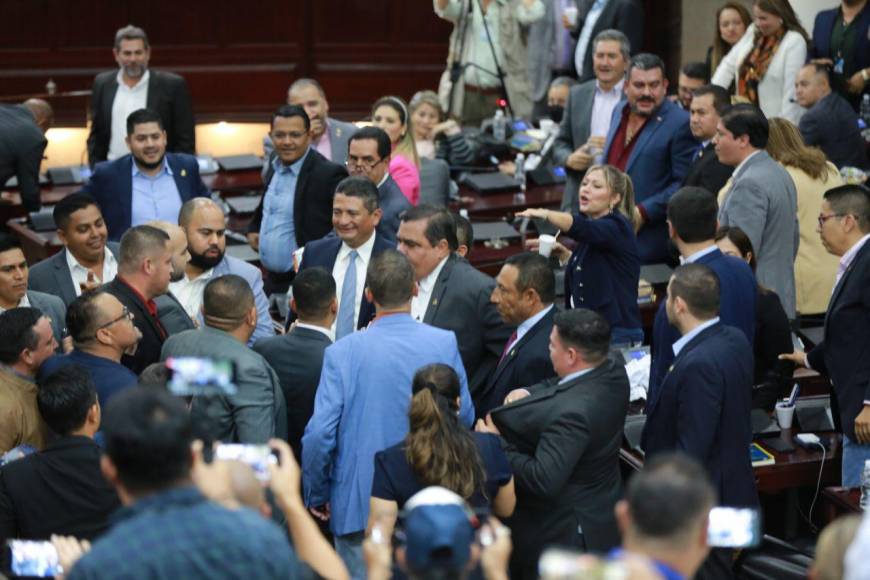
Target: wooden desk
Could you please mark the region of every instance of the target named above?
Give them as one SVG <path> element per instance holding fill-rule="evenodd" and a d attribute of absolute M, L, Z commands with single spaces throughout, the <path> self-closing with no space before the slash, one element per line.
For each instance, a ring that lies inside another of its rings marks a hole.
<path fill-rule="evenodd" d="M 826 524 L 843 515 L 852 514 L 859 514 L 863 512 L 860 506 L 860 500 L 861 492 L 860 488 L 847 488 L 836 486 L 832 486 L 823 488 L 821 495 L 821 499 L 823 506 L 823 513 L 824 523 Z"/>
<path fill-rule="evenodd" d="M 526 208 L 558 208 L 561 204 L 564 187 L 561 185 L 555 186 L 535 186 L 528 188 L 525 196 L 520 196 L 513 192 L 480 194 L 466 187 L 460 189 L 461 202 L 452 206 L 454 210 L 466 209 L 473 221 L 494 221 L 508 217 Z"/>

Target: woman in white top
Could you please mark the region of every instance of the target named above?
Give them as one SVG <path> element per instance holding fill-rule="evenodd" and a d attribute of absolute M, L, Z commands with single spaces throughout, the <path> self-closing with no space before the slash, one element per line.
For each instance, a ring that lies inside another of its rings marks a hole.
<path fill-rule="evenodd" d="M 736 95 L 760 107 L 766 117 L 783 117 L 797 124 L 803 110 L 795 101 L 795 80 L 798 72 L 806 60 L 808 35 L 801 25 L 788 0 L 755 0 L 753 4 L 753 22 L 739 42 L 731 49 L 715 71 L 712 83 L 727 88 L 734 82 Z"/>

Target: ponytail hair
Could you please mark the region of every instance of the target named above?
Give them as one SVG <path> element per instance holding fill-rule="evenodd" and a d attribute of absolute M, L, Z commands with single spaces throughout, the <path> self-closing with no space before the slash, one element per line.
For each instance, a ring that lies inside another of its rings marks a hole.
<path fill-rule="evenodd" d="M 456 493 L 467 500 L 477 491 L 485 494 L 485 470 L 473 436 L 458 420 L 460 385 L 458 376 L 452 368 L 444 364 L 436 363 L 421 368 L 415 374 L 412 386 L 412 398 L 409 413 L 409 432 L 406 438 L 406 458 L 414 473 L 425 486 L 442 486 Z"/>

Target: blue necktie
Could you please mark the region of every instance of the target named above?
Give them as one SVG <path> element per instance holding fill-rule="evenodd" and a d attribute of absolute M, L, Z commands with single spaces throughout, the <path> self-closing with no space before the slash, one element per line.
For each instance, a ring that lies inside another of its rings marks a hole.
<path fill-rule="evenodd" d="M 336 339 L 339 339 L 353 332 L 355 328 L 355 324 L 354 318 L 356 302 L 356 271 L 355 262 L 359 252 L 352 250 L 348 256 L 348 264 L 345 274 L 341 294 L 341 299 L 336 330 Z"/>

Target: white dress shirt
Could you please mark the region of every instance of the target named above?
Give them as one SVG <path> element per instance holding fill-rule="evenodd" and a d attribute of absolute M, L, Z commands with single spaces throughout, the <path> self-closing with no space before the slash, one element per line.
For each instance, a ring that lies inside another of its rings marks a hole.
<path fill-rule="evenodd" d="M 622 79 L 608 91 L 602 90 L 598 81 L 596 79 L 596 86 L 593 99 L 590 128 L 590 136 L 595 136 L 606 137 L 609 131 L 613 112 L 623 95 L 624 79 Z"/>
<path fill-rule="evenodd" d="M 417 296 L 413 297 L 411 304 L 411 314 L 414 319 L 419 322 L 423 322 L 426 314 L 434 287 L 441 272 L 449 256 L 442 259 L 429 275 L 417 282 L 418 292 Z"/>
<path fill-rule="evenodd" d="M 179 281 L 170 283 L 169 289 L 182 305 L 189 316 L 194 320 L 198 319 L 202 305 L 205 287 L 214 275 L 214 267 L 201 274 L 197 277 L 191 280 L 187 274 Z"/>
<path fill-rule="evenodd" d="M 358 255 L 355 262 L 356 270 L 356 302 L 354 308 L 353 328 L 356 329 L 359 318 L 365 285 L 367 269 L 370 262 L 376 233 L 373 232 L 370 238 L 356 249 Z M 350 254 L 354 249 L 343 241 L 333 267 L 332 274 L 336 284 L 336 294 L 339 310 L 341 307 L 342 290 Z M 333 323 L 332 327 L 333 337 L 335 334 L 337 319 Z"/>
<path fill-rule="evenodd" d="M 716 244 L 712 244 L 707 247 L 692 254 L 686 258 L 680 257 L 680 264 L 689 264 L 694 263 L 703 257 L 717 250 L 718 246 Z"/>
<path fill-rule="evenodd" d="M 81 265 L 68 249 L 65 249 L 66 261 L 70 272 L 74 290 L 77 296 L 81 296 L 81 288 L 80 284 L 86 284 L 88 275 L 91 270 Z M 118 267 L 118 263 L 111 251 L 106 247 L 104 250 L 104 256 L 103 269 L 101 273 L 93 273 L 98 277 L 98 281 L 102 283 L 107 283 L 114 279 L 117 274 Z"/>
<path fill-rule="evenodd" d="M 21 299 L 16 307 L 31 307 L 27 294 L 25 293 Z M 0 308 L 0 313 L 2 313 L 6 311 L 6 309 L 1 307 Z"/>
<path fill-rule="evenodd" d="M 123 72 L 119 70 L 117 76 L 118 87 L 112 104 L 111 129 L 109 148 L 107 156 L 108 160 L 112 160 L 122 157 L 130 152 L 125 140 L 127 133 L 126 121 L 128 116 L 135 111 L 146 107 L 150 73 L 147 69 L 137 84 L 132 87 L 127 86 L 123 81 Z"/>
<path fill-rule="evenodd" d="M 295 328 L 304 328 L 312 330 L 319 332 L 323 334 L 329 338 L 331 342 L 335 342 L 334 331 L 334 324 L 331 330 L 320 326 L 299 322 L 297 321 L 295 324 Z"/>

